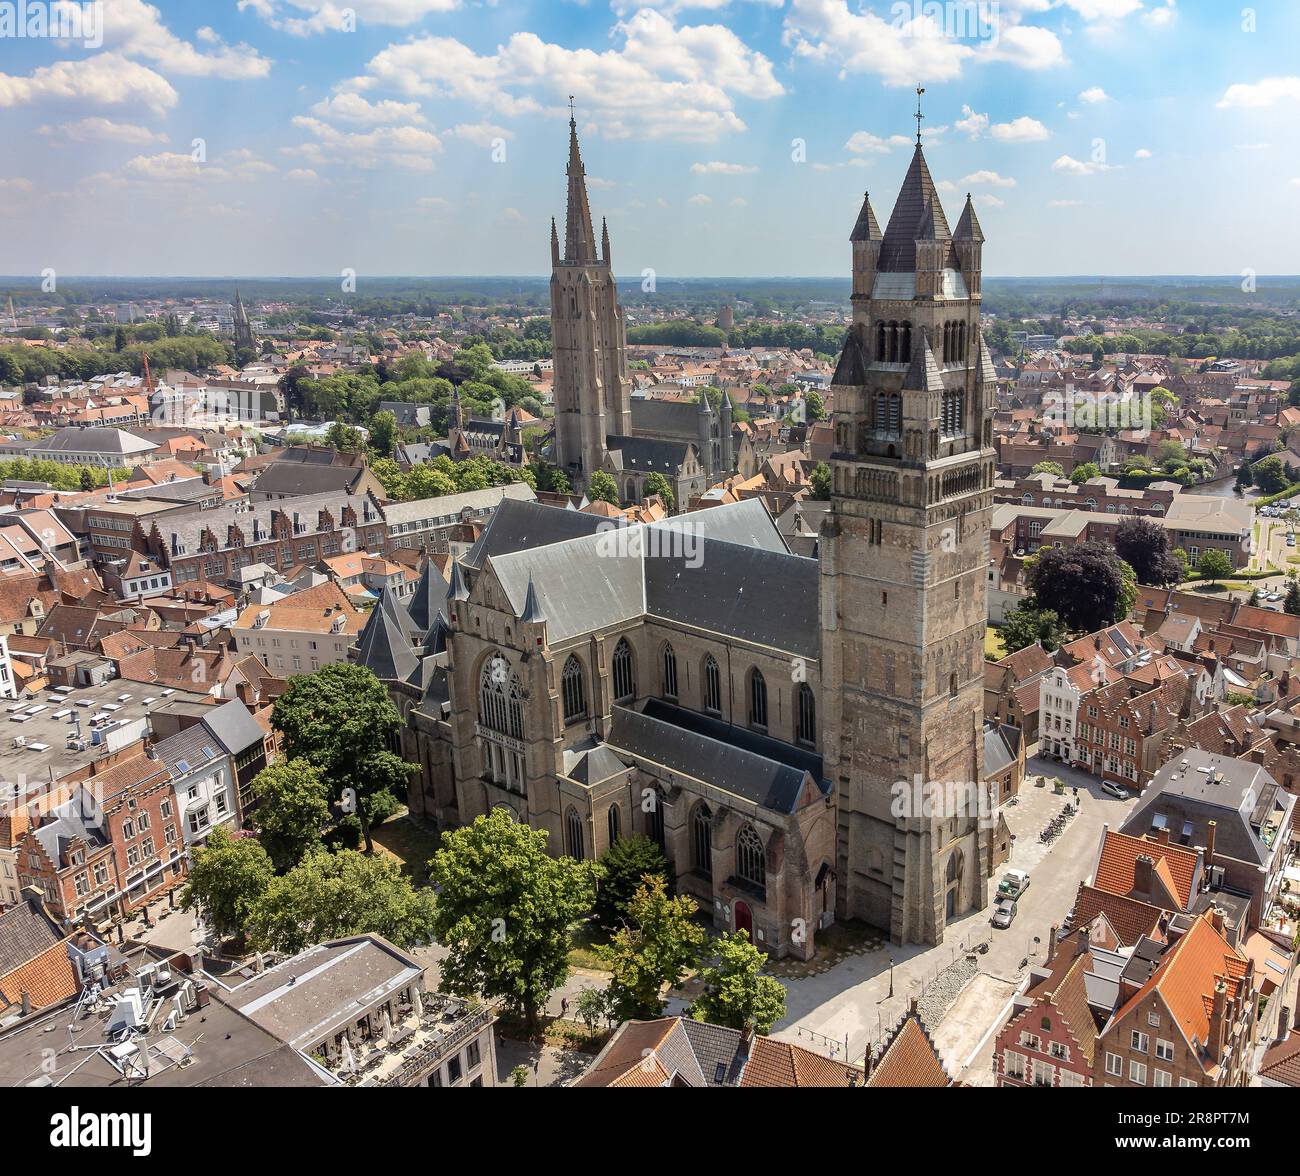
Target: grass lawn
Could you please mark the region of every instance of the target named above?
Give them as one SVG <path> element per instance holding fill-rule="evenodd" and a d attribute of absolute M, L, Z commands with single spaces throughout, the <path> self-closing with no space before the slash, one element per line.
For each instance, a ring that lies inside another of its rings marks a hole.
<path fill-rule="evenodd" d="M 594 948 L 596 944 L 602 944 L 608 941 L 608 937 L 592 920 L 585 920 L 574 925 L 570 930 L 570 948 L 568 954 L 568 961 L 570 966 L 592 971 L 609 972 L 595 953 Z"/>
<path fill-rule="evenodd" d="M 423 828 L 408 818 L 404 811 L 371 832 L 376 851 L 396 859 L 416 886 L 428 885 L 427 863 L 440 846 L 440 837 L 437 832 Z"/>
<path fill-rule="evenodd" d="M 998 630 L 991 626 L 986 626 L 984 645 L 985 654 L 991 654 L 1000 659 L 1005 656 L 1005 650 Z"/>

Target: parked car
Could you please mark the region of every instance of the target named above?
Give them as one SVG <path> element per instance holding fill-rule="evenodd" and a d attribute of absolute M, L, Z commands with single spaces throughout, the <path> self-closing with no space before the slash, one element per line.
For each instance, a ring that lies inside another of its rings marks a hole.
<path fill-rule="evenodd" d="M 1017 903 L 1011 899 L 1003 899 L 998 902 L 991 920 L 993 927 L 1002 929 L 1009 928 L 1015 917 L 1017 910 Z"/>
<path fill-rule="evenodd" d="M 1103 781 L 1100 786 L 1102 791 L 1118 799 L 1130 799 L 1131 793 L 1123 787 L 1110 781 Z"/>
<path fill-rule="evenodd" d="M 1265 599 L 1270 602 L 1276 602 L 1282 599 L 1281 593 L 1275 591 L 1268 594 Z"/>
<path fill-rule="evenodd" d="M 1006 899 L 1017 900 L 1030 885 L 1030 877 L 1027 872 L 1016 869 L 1010 869 L 1004 875 L 999 884 L 998 891 L 998 900 Z"/>

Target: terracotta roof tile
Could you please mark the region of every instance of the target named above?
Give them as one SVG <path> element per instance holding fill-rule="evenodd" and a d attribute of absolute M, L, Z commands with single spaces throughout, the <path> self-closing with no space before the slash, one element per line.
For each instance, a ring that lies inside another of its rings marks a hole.
<path fill-rule="evenodd" d="M 948 1087 L 953 1084 L 919 1016 L 910 1012 L 895 1033 L 872 1070 L 866 1085 L 872 1087 Z"/>
<path fill-rule="evenodd" d="M 1193 886 L 1201 856 L 1194 851 L 1142 837 L 1135 837 L 1112 830 L 1106 830 L 1094 881 L 1095 887 L 1112 894 L 1130 896 L 1135 888 L 1136 859 L 1144 854 L 1152 858 L 1162 879 L 1181 904 L 1180 909 L 1185 911 L 1191 902 Z M 1165 870 L 1158 869 L 1163 861 Z"/>

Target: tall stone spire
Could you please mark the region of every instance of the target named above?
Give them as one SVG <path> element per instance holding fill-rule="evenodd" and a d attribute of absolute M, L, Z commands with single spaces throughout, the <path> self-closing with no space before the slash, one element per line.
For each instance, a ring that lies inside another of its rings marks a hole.
<path fill-rule="evenodd" d="M 233 331 L 234 341 L 237 349 L 255 349 L 255 344 L 251 323 L 238 288 L 236 288 L 233 306 Z"/>
<path fill-rule="evenodd" d="M 575 491 L 585 489 L 591 476 L 605 465 L 609 438 L 631 435 L 631 388 L 626 359 L 626 326 L 612 269 L 608 225 L 603 221 L 599 243 L 595 235 L 574 117 L 569 123 L 568 201 L 564 253 L 561 259 L 557 231 L 552 230 L 551 310 L 555 431 L 551 459 L 564 471 Z"/>
<path fill-rule="evenodd" d="M 570 118 L 570 149 L 567 169 L 568 181 L 568 200 L 565 251 L 564 261 L 573 264 L 591 264 L 597 261 L 593 224 L 585 181 L 585 170 L 581 158 L 575 118 Z"/>
<path fill-rule="evenodd" d="M 561 257 L 556 220 L 552 216 L 551 223 L 551 244 L 552 264 L 553 268 L 558 266 L 561 261 Z"/>

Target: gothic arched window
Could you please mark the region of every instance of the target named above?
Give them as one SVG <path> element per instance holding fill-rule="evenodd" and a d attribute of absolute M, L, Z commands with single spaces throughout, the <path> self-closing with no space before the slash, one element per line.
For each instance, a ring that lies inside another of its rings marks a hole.
<path fill-rule="evenodd" d="M 888 433 L 896 436 L 901 433 L 901 398 L 898 393 L 890 394 L 889 404 Z"/>
<path fill-rule="evenodd" d="M 761 887 L 765 887 L 765 859 L 762 841 L 752 825 L 746 824 L 741 829 L 737 837 L 736 854 L 736 873 L 738 878 L 753 885 Z"/>
<path fill-rule="evenodd" d="M 664 807 L 664 797 L 662 792 L 656 787 L 650 796 L 651 808 L 647 814 L 648 836 L 658 845 L 661 850 L 665 848 Z"/>
<path fill-rule="evenodd" d="M 571 806 L 567 811 L 565 820 L 566 840 L 566 846 L 569 856 L 577 860 L 583 860 L 585 856 L 583 829 L 583 822 L 576 809 Z"/>
<path fill-rule="evenodd" d="M 886 359 L 886 325 L 882 322 L 877 324 L 876 335 L 876 360 L 883 363 Z"/>
<path fill-rule="evenodd" d="M 665 697 L 675 700 L 678 696 L 677 664 L 675 652 L 671 644 L 666 643 L 663 647 L 662 654 L 662 692 Z"/>
<path fill-rule="evenodd" d="M 503 655 L 497 653 L 485 662 L 480 679 L 479 720 L 483 727 L 515 739 L 523 739 L 523 717 L 520 681 Z"/>
<path fill-rule="evenodd" d="M 749 682 L 750 689 L 749 694 L 749 721 L 751 726 L 766 728 L 768 715 L 767 698 L 767 690 L 765 680 L 761 672 L 756 668 L 751 670 Z"/>
<path fill-rule="evenodd" d="M 608 824 L 609 844 L 612 846 L 621 837 L 621 818 L 619 808 L 617 804 L 612 804 L 609 809 L 607 818 Z"/>
<path fill-rule="evenodd" d="M 585 695 L 585 685 L 582 667 L 576 656 L 571 655 L 566 661 L 562 674 L 562 691 L 564 719 L 566 723 L 575 721 L 587 717 L 587 707 Z"/>
<path fill-rule="evenodd" d="M 705 659 L 703 667 L 703 704 L 706 711 L 717 713 L 721 713 L 721 694 L 719 665 L 710 653 Z"/>
<path fill-rule="evenodd" d="M 712 876 L 712 854 L 711 837 L 712 813 L 706 804 L 702 803 L 695 808 L 691 821 L 692 841 L 692 868 L 706 876 Z"/>
<path fill-rule="evenodd" d="M 958 323 L 957 340 L 957 352 L 956 357 L 960 362 L 965 362 L 967 355 L 967 330 L 965 322 Z"/>
<path fill-rule="evenodd" d="M 626 638 L 620 638 L 615 650 L 612 661 L 613 679 L 613 693 L 615 702 L 624 702 L 632 700 L 636 694 L 633 667 L 632 652 Z"/>
<path fill-rule="evenodd" d="M 911 321 L 907 321 L 902 324 L 901 331 L 901 337 L 899 361 L 906 363 L 910 361 L 911 355 L 912 327 Z"/>
<path fill-rule="evenodd" d="M 811 688 L 807 683 L 801 683 L 798 689 L 796 699 L 796 741 L 815 746 L 816 738 L 816 710 L 815 697 Z"/>

